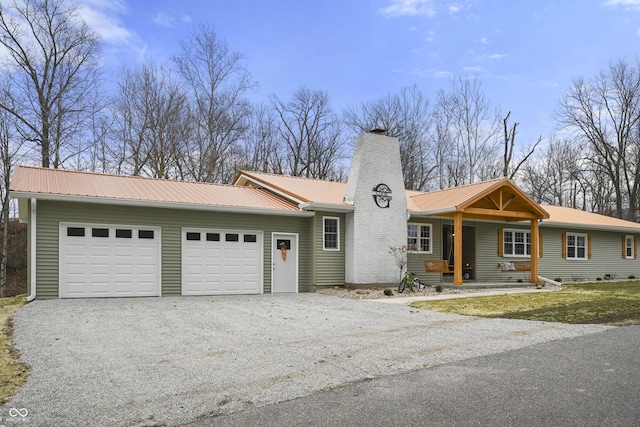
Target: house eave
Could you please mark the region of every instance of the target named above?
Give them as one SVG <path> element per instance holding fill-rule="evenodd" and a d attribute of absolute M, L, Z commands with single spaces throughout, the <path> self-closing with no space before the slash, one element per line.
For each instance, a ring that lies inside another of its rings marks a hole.
<path fill-rule="evenodd" d="M 310 202 L 305 203 L 301 203 L 299 206 L 302 211 L 322 211 L 329 212 L 344 213 L 353 212 L 355 209 L 355 207 L 351 205 L 341 205 L 326 203 Z"/>
<path fill-rule="evenodd" d="M 122 206 L 129 206 L 159 208 L 221 212 L 285 216 L 308 217 L 313 216 L 313 212 L 309 212 L 298 210 L 284 210 L 261 208 L 237 206 L 206 205 L 202 204 L 149 201 L 130 199 L 123 199 L 73 195 L 49 194 L 10 191 L 9 196 L 17 200 L 32 198 L 43 200 L 86 203 L 107 204 Z"/>
<path fill-rule="evenodd" d="M 597 231 L 604 231 L 625 233 L 636 234 L 640 234 L 640 228 L 627 227 L 615 226 L 599 225 L 595 224 L 579 224 L 575 223 L 561 222 L 543 221 L 540 225 L 540 227 L 551 228 L 574 229 L 578 230 Z"/>

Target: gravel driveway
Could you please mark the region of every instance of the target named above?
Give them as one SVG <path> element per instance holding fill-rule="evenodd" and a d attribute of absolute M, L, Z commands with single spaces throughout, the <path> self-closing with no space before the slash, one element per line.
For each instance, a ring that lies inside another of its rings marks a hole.
<path fill-rule="evenodd" d="M 0 409 L 0 415 L 6 426 L 12 425 L 11 408 L 28 409 L 28 425 L 129 426 L 179 425 L 200 417 L 231 412 L 299 397 L 353 382 L 521 348 L 535 344 L 597 332 L 608 327 L 593 325 L 575 325 L 467 317 L 417 310 L 409 306 L 340 298 L 315 294 L 286 295 L 70 300 L 34 301 L 19 311 L 14 318 L 15 342 L 32 371 L 27 383 L 13 400 Z"/>

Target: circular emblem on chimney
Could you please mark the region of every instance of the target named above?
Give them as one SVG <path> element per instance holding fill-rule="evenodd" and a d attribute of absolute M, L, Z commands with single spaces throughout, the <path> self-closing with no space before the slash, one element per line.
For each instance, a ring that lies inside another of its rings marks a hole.
<path fill-rule="evenodd" d="M 383 208 L 389 208 L 389 205 L 392 198 L 391 194 L 392 192 L 390 188 L 384 183 L 380 183 L 373 188 L 373 197 L 375 202 L 378 207 Z"/>

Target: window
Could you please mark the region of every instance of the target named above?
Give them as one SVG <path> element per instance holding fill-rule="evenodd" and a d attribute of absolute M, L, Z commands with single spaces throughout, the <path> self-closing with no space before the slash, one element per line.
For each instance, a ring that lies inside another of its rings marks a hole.
<path fill-rule="evenodd" d="M 566 259 L 587 259 L 587 250 L 588 236 L 585 234 L 570 233 L 566 233 Z"/>
<path fill-rule="evenodd" d="M 238 242 L 239 240 L 239 235 L 234 233 L 227 233 L 229 234 L 225 234 L 225 241 L 228 242 Z"/>
<path fill-rule="evenodd" d="M 201 240 L 201 236 L 199 232 L 187 232 L 186 235 L 186 240 L 191 241 L 199 241 Z"/>
<path fill-rule="evenodd" d="M 85 235 L 85 229 L 82 227 L 67 227 L 67 236 L 80 237 L 86 236 Z"/>
<path fill-rule="evenodd" d="M 138 230 L 138 238 L 141 239 L 154 239 L 154 231 L 152 230 Z"/>
<path fill-rule="evenodd" d="M 333 217 L 323 217 L 323 250 L 339 251 L 339 218 Z"/>
<path fill-rule="evenodd" d="M 503 236 L 504 256 L 515 257 L 531 257 L 531 235 L 530 231 L 522 230 L 503 230 Z"/>
<path fill-rule="evenodd" d="M 219 242 L 220 240 L 220 233 L 206 233 L 206 240 L 209 241 Z"/>
<path fill-rule="evenodd" d="M 243 239 L 244 242 L 247 243 L 256 243 L 257 241 L 257 235 L 253 234 L 244 234 Z"/>
<path fill-rule="evenodd" d="M 625 238 L 625 244 L 624 251 L 626 260 L 627 259 L 634 259 L 635 257 L 635 240 L 634 236 L 630 235 L 626 235 Z"/>
<path fill-rule="evenodd" d="M 109 236 L 109 229 L 107 228 L 92 228 L 92 237 L 104 237 L 108 238 Z"/>
<path fill-rule="evenodd" d="M 408 224 L 407 234 L 408 234 L 407 244 L 410 251 L 415 251 L 419 252 L 432 253 L 432 224 Z"/>
<path fill-rule="evenodd" d="M 132 238 L 132 230 L 128 229 L 116 229 L 116 238 L 128 238 L 128 239 Z"/>

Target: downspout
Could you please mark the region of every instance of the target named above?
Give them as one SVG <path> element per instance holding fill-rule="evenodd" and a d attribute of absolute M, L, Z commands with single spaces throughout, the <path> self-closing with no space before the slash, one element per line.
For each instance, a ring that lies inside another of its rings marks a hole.
<path fill-rule="evenodd" d="M 36 211 L 37 203 L 35 198 L 31 198 L 30 209 L 29 224 L 30 242 L 30 251 L 29 258 L 31 262 L 30 265 L 30 277 L 31 293 L 27 298 L 27 302 L 33 301 L 36 297 Z"/>
<path fill-rule="evenodd" d="M 537 276 L 539 281 L 540 280 L 548 284 L 554 285 L 560 289 L 564 288 L 563 287 L 562 283 L 561 283 L 557 281 L 546 278 L 539 275 Z"/>

